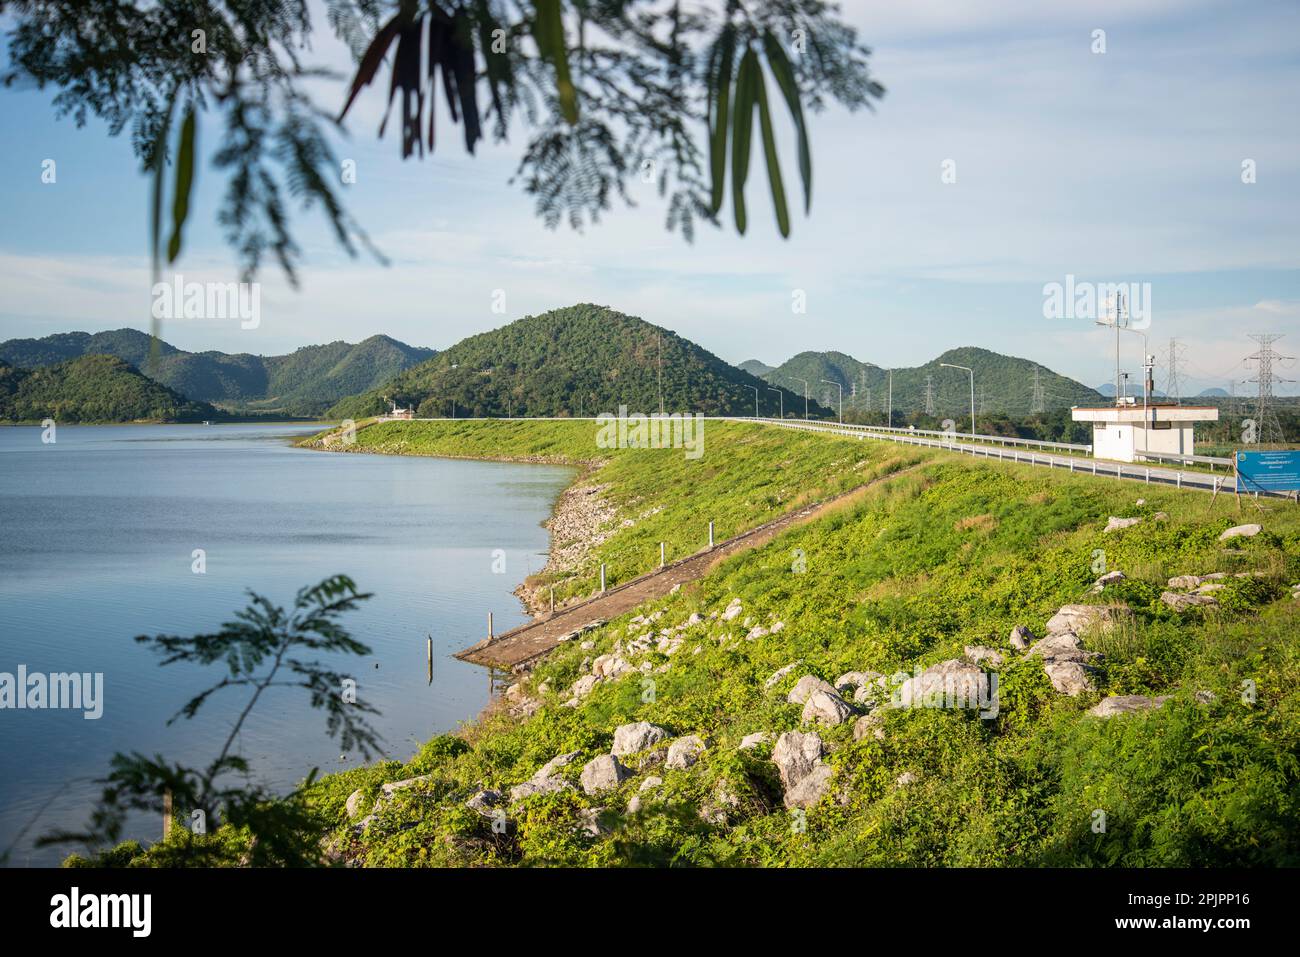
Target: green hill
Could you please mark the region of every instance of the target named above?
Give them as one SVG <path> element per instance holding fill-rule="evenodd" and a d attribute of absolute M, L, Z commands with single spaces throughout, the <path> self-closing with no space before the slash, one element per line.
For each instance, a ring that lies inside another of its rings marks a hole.
<path fill-rule="evenodd" d="M 980 412 L 1026 415 L 1033 407 L 1035 369 L 1041 386 L 1045 411 L 1101 401 L 1101 396 L 1094 390 L 1030 360 L 1005 355 L 975 347 L 963 347 L 948 351 L 919 367 L 893 369 L 892 382 L 893 406 L 896 417 L 924 410 L 927 376 L 931 379 L 935 415 L 959 417 L 968 413 L 970 402 L 970 380 L 965 372 L 940 366 L 944 362 L 974 369 L 977 406 Z M 821 380 L 839 383 L 843 388 L 845 412 L 883 411 L 889 390 L 889 370 L 838 352 L 803 352 L 763 376 L 770 383 L 801 389 L 794 379 L 808 379 L 813 397 L 833 407 L 839 391 Z"/>
<path fill-rule="evenodd" d="M 170 389 L 144 376 L 123 359 L 107 355 L 88 355 L 36 369 L 17 368 L 0 360 L 0 421 L 29 422 L 50 418 L 59 423 L 198 421 L 219 418 L 222 414 L 209 404 L 189 400 Z"/>
<path fill-rule="evenodd" d="M 765 383 L 676 334 L 604 306 L 581 304 L 525 318 L 460 342 L 425 363 L 405 371 L 379 389 L 341 401 L 329 411 L 332 418 L 359 418 L 386 410 L 386 400 L 416 407 L 418 417 L 450 417 L 454 400 L 456 416 L 592 416 L 627 406 L 630 412 L 653 412 L 659 409 L 660 358 L 662 345 L 662 397 L 665 412 L 753 415 L 754 388 L 758 388 L 761 414 L 775 416 L 779 403 Z M 803 401 L 787 390 L 783 399 L 788 412 Z"/>
<path fill-rule="evenodd" d="M 304 347 L 289 355 L 265 356 L 216 352 L 190 353 L 161 341 L 152 357 L 150 335 L 130 328 L 91 335 L 83 332 L 62 333 L 39 339 L 15 339 L 0 344 L 0 360 L 25 368 L 38 368 L 86 355 L 107 354 L 123 359 L 151 378 L 189 398 L 219 404 L 231 410 L 316 416 L 341 398 L 372 389 L 398 373 L 436 355 L 434 350 L 414 347 L 379 334 L 354 345 L 342 341 Z"/>
<path fill-rule="evenodd" d="M 756 376 L 760 377 L 772 371 L 774 367 L 768 365 L 756 359 L 749 359 L 738 364 L 737 368 Z"/>

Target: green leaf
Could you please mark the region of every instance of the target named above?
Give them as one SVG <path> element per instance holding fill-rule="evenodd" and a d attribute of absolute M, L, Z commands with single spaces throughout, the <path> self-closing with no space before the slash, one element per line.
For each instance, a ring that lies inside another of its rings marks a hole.
<path fill-rule="evenodd" d="M 805 200 L 805 213 L 810 209 L 811 197 L 811 154 L 808 135 L 793 69 L 783 48 L 770 31 L 765 31 L 763 37 L 766 55 L 774 77 L 786 101 L 794 122 L 798 138 L 799 165 Z"/>
<path fill-rule="evenodd" d="M 790 231 L 790 223 L 773 130 L 764 81 L 760 70 L 755 69 L 756 79 L 754 83 L 756 88 L 762 138 L 773 202 L 779 230 L 783 238 L 788 238 Z"/>
<path fill-rule="evenodd" d="M 179 83 L 172 91 L 154 144 L 153 165 L 154 178 L 151 203 L 151 223 L 150 244 L 154 283 L 161 280 L 161 213 L 163 186 L 163 177 L 166 164 L 167 144 L 171 120 L 179 91 Z"/>
<path fill-rule="evenodd" d="M 195 151 L 196 118 L 192 103 L 187 110 L 182 126 L 178 153 L 175 186 L 173 197 L 173 226 L 168 248 L 168 263 L 174 263 L 181 251 L 183 227 L 188 216 L 190 195 L 193 182 Z"/>
<path fill-rule="evenodd" d="M 743 192 L 748 173 L 752 133 L 753 111 L 756 97 L 755 80 L 758 67 L 757 57 L 753 49 L 749 47 L 742 59 L 737 74 L 732 136 L 733 148 L 732 190 L 735 221 L 738 232 L 743 235 L 746 228 L 746 212 Z"/>
<path fill-rule="evenodd" d="M 161 279 L 161 214 L 164 174 L 166 165 L 167 141 L 172 117 L 180 88 L 178 83 L 172 90 L 167 102 L 167 106 L 154 145 L 153 168 L 154 180 L 152 190 L 150 220 L 150 248 L 153 282 L 158 283 Z M 153 372 L 160 350 L 161 321 L 151 309 L 151 333 L 152 339 L 149 360 L 149 371 Z"/>
<path fill-rule="evenodd" d="M 710 69 L 709 107 L 710 133 L 710 163 L 712 180 L 711 211 L 715 217 L 721 208 L 725 186 L 725 171 L 728 118 L 735 40 L 735 29 L 728 24 L 721 33 L 713 51 L 714 62 Z"/>
<path fill-rule="evenodd" d="M 562 115 L 570 125 L 576 124 L 578 119 L 577 92 L 570 75 L 562 16 L 561 0 L 533 0 L 536 13 L 533 25 L 534 38 L 543 57 L 550 60 L 555 67 L 557 88 Z"/>

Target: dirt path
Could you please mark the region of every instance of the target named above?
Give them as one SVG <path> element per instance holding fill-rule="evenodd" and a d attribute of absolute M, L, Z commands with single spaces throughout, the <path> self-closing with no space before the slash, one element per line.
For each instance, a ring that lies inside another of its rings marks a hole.
<path fill-rule="evenodd" d="M 476 644 L 455 654 L 461 660 L 498 669 L 511 669 L 547 653 L 556 647 L 564 636 L 573 634 L 588 626 L 613 619 L 645 602 L 667 595 L 677 586 L 699 579 L 718 563 L 732 555 L 764 545 L 785 530 L 815 519 L 861 496 L 872 487 L 918 468 L 914 465 L 881 477 L 831 499 L 810 505 L 682 559 L 608 590 L 602 594 Z"/>

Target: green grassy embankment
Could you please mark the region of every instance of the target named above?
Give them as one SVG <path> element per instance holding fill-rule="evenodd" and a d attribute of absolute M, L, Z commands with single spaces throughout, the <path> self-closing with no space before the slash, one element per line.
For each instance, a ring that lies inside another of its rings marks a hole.
<path fill-rule="evenodd" d="M 309 788 L 315 807 L 330 827 L 330 859 L 359 865 L 1146 866 L 1294 865 L 1300 862 L 1300 599 L 1300 510 L 1288 503 L 1238 504 L 1231 498 L 992 462 L 884 443 L 710 422 L 703 458 L 688 462 L 679 450 L 595 451 L 591 423 L 437 423 L 381 424 L 358 432 L 356 450 L 601 464 L 589 476 L 614 506 L 609 532 L 586 560 L 630 572 L 644 567 L 661 537 L 687 549 L 713 515 L 721 536 L 879 476 L 892 475 L 832 513 L 725 562 L 691 586 L 561 646 L 521 680 L 515 695 L 457 732 L 432 738 L 409 762 L 389 761 L 327 776 Z M 811 724 L 786 696 L 801 678 L 868 670 L 890 675 L 961 657 L 969 644 L 999 651 L 996 717 L 984 721 L 972 708 L 876 708 L 835 725 Z M 1069 603 L 1128 607 L 1133 617 L 1109 631 L 1083 629 L 1082 644 L 1095 653 L 1092 688 L 1072 697 L 1055 690 L 1041 658 L 1014 650 L 1008 633 L 1019 624 L 1042 636 L 1048 618 Z M 773 759 L 774 742 L 786 731 L 818 735 L 822 752 L 819 795 L 792 808 Z M 666 739 L 619 759 L 627 777 L 608 789 L 587 793 L 584 768 L 611 751 L 616 728 L 642 720 L 665 730 Z M 1213 605 L 1177 611 L 1160 599 L 1172 575 L 1214 573 Z M 1104 719 L 1087 713 L 1102 699 L 1117 695 L 1170 696 L 1155 709 Z M 530 796 L 512 792 L 560 754 L 573 756 Z M 669 743 L 694 734 L 705 746 L 691 765 L 664 754 Z M 113 862 L 165 863 L 164 845 L 146 853 L 118 849 Z M 1221 532 L 1244 521 L 1262 524 L 1260 534 L 1220 541 Z M 240 854 L 239 838 L 220 829 L 206 839 Z M 1133 527 L 1103 532 L 1110 515 L 1142 519 Z M 1098 574 L 1116 569 L 1126 576 L 1094 594 Z M 378 801 L 383 783 L 419 778 Z M 574 590 L 590 586 L 588 568 L 571 576 Z M 742 750 L 741 739 L 760 731 L 768 738 Z M 595 680 L 618 659 L 628 671 Z"/>
<path fill-rule="evenodd" d="M 632 526 L 618 529 L 592 556 L 621 571 L 645 564 L 656 541 L 699 542 L 701 523 L 714 514 L 721 536 L 821 495 L 918 463 L 831 516 L 795 529 L 763 548 L 725 563 L 695 585 L 639 611 L 661 616 L 646 626 L 628 616 L 554 652 L 522 683 L 521 700 L 537 699 L 535 714 L 497 708 L 459 735 L 435 738 L 408 764 L 389 763 L 333 775 L 318 785 L 319 806 L 335 823 L 338 854 L 359 864 L 1096 865 L 1296 864 L 1300 859 L 1300 606 L 1289 591 L 1300 577 L 1300 512 L 1284 502 L 1238 511 L 1234 499 L 981 461 L 886 444 L 710 423 L 704 458 L 688 463 L 677 450 L 601 452 L 609 461 L 594 473 Z M 968 710 L 882 708 L 883 736 L 854 739 L 854 721 L 819 729 L 833 773 L 826 795 L 806 809 L 785 809 L 770 743 L 783 731 L 810 730 L 785 694 L 806 673 L 833 681 L 846 670 L 905 671 L 955 657 L 974 643 L 1001 651 L 999 715 L 987 722 Z M 365 428 L 357 446 L 367 451 L 584 461 L 594 459 L 590 423 L 418 423 Z M 1018 623 L 1037 632 L 1062 604 L 1126 604 L 1135 614 L 1127 626 L 1083 636 L 1086 647 L 1101 653 L 1092 690 L 1074 698 L 1054 691 L 1039 658 L 1013 653 L 1007 634 Z M 638 720 L 702 739 L 708 747 L 689 769 L 666 769 L 661 747 L 621 758 L 631 775 L 615 789 L 588 796 L 577 781 L 584 764 L 610 749 L 615 728 Z M 1159 600 L 1170 575 L 1257 572 L 1257 576 L 1223 578 L 1213 607 L 1176 612 Z M 555 773 L 569 787 L 510 803 L 504 796 L 559 753 L 578 755 Z M 1102 697 L 1121 694 L 1171 695 L 1171 700 L 1151 712 L 1103 719 L 1085 713 Z M 598 655 L 614 653 L 639 670 L 597 683 L 574 707 L 564 704 Z M 382 781 L 429 776 L 381 803 L 362 829 L 344 811 L 344 799 L 360 788 L 364 814 Z M 648 629 L 684 639 L 676 654 L 629 651 L 629 640 Z M 484 788 L 502 793 L 503 828 L 465 804 Z M 1247 520 L 1264 525 L 1259 536 L 1219 542 L 1222 530 Z M 1128 576 L 1096 596 L 1090 590 L 1102 567 Z M 1135 527 L 1103 533 L 1110 515 L 1143 518 Z M 737 748 L 754 731 L 773 736 L 755 749 Z M 769 689 L 767 677 L 793 661 L 801 664 Z M 743 611 L 731 622 L 717 614 L 738 599 Z"/>

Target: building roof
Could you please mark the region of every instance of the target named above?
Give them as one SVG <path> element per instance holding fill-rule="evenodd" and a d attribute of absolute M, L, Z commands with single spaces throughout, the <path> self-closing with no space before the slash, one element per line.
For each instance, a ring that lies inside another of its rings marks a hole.
<path fill-rule="evenodd" d="M 1219 408 L 1210 406 L 1153 406 L 1145 408 L 1138 406 L 1075 407 L 1071 411 L 1072 420 L 1099 423 L 1131 424 L 1140 427 L 1147 423 L 1165 422 L 1190 423 L 1201 421 L 1217 421 L 1219 417 Z"/>

